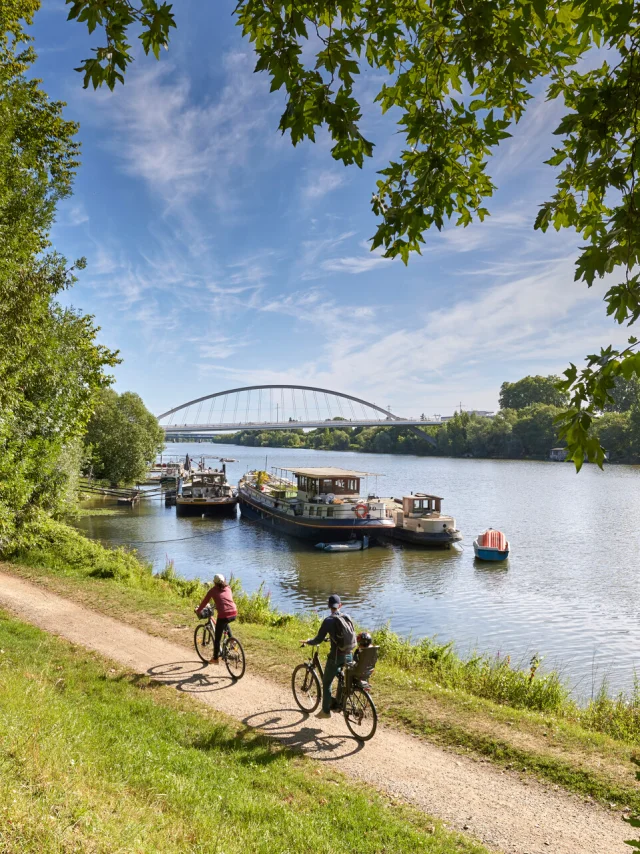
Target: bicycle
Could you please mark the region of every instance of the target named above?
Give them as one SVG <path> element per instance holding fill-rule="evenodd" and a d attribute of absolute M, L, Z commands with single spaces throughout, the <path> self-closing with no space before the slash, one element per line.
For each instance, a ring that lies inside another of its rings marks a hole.
<path fill-rule="evenodd" d="M 342 712 L 347 726 L 352 735 L 360 741 L 369 741 L 374 735 L 377 728 L 377 711 L 370 694 L 370 684 L 364 680 L 358 678 L 351 672 L 355 667 L 355 663 L 350 663 L 338 671 L 338 686 L 336 697 L 332 699 L 332 710 Z M 292 688 L 295 700 L 301 711 L 311 714 L 317 709 L 321 701 L 323 669 L 318 654 L 318 649 L 314 648 L 309 660 L 298 665 L 292 673 Z M 345 668 L 348 676 L 345 680 Z"/>
<path fill-rule="evenodd" d="M 230 676 L 235 680 L 241 679 L 245 672 L 246 662 L 244 651 L 240 641 L 233 635 L 229 623 L 224 627 L 220 650 L 220 656 L 224 661 Z M 207 606 L 200 616 L 206 619 L 206 623 L 200 623 L 196 628 L 194 634 L 194 644 L 196 652 L 201 660 L 205 663 L 210 663 L 213 654 L 215 629 L 216 624 L 213 618 L 213 610 Z"/>

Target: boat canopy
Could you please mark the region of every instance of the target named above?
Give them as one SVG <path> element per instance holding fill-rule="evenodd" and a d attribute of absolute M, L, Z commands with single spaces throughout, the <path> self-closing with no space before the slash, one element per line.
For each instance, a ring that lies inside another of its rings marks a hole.
<path fill-rule="evenodd" d="M 276 466 L 279 470 L 290 472 L 296 475 L 304 476 L 316 479 L 319 478 L 336 478 L 345 477 L 360 478 L 370 476 L 378 476 L 377 473 L 355 471 L 331 467 L 316 467 L 294 468 L 280 466 Z"/>
<path fill-rule="evenodd" d="M 403 496 L 402 504 L 404 513 L 408 516 L 417 514 L 418 515 L 425 513 L 441 513 L 442 498 L 438 496 L 421 493 L 416 493 L 409 496 Z"/>

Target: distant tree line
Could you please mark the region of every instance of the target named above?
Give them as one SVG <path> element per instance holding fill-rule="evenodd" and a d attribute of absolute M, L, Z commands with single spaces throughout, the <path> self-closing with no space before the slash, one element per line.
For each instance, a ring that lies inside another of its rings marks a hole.
<path fill-rule="evenodd" d="M 347 420 L 338 428 L 321 428 L 306 432 L 300 429 L 265 431 L 241 431 L 233 436 L 218 436 L 214 441 L 256 447 L 283 447 L 341 451 L 348 450 L 360 452 L 516 459 L 522 458 L 547 459 L 551 448 L 558 447 L 556 419 L 568 402 L 567 395 L 556 387 L 559 377 L 528 376 L 514 383 L 503 382 L 500 393 L 500 409 L 493 418 L 460 411 L 440 426 L 419 428 L 435 440 L 435 446 L 406 428 L 388 425 L 377 427 L 350 427 Z M 629 380 L 618 378 L 613 394 L 614 403 L 596 419 L 592 428 L 609 454 L 609 460 L 620 462 L 640 462 L 640 384 L 636 378 Z"/>

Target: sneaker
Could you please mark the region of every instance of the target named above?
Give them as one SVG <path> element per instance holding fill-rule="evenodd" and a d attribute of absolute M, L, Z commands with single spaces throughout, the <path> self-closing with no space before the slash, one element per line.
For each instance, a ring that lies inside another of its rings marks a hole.
<path fill-rule="evenodd" d="M 211 658 L 209 663 L 214 665 L 218 665 L 219 663 L 219 658 L 214 658 Z"/>
<path fill-rule="evenodd" d="M 326 712 L 321 710 L 321 711 L 316 714 L 315 717 L 318 718 L 323 719 L 327 719 L 331 718 L 331 712 Z"/>

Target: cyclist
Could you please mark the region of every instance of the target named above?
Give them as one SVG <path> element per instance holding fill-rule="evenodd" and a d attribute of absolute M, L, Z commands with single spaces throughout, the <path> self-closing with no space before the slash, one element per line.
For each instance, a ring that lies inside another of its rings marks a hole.
<path fill-rule="evenodd" d="M 331 643 L 330 650 L 325 666 L 323 678 L 322 709 L 316 714 L 317 718 L 330 718 L 332 697 L 331 692 L 331 685 L 341 667 L 353 660 L 352 652 L 356 645 L 356 639 L 352 620 L 348 615 L 339 613 L 342 605 L 339 595 L 333 594 L 328 599 L 330 615 L 324 619 L 315 638 L 301 641 L 301 645 L 319 645 L 328 635 Z"/>
<path fill-rule="evenodd" d="M 213 581 L 213 585 L 195 611 L 198 617 L 212 598 L 214 600 L 216 615 L 213 656 L 209 663 L 216 665 L 219 663 L 220 644 L 223 632 L 227 625 L 236 619 L 238 612 L 233 597 L 231 588 L 222 574 L 216 574 Z"/>

